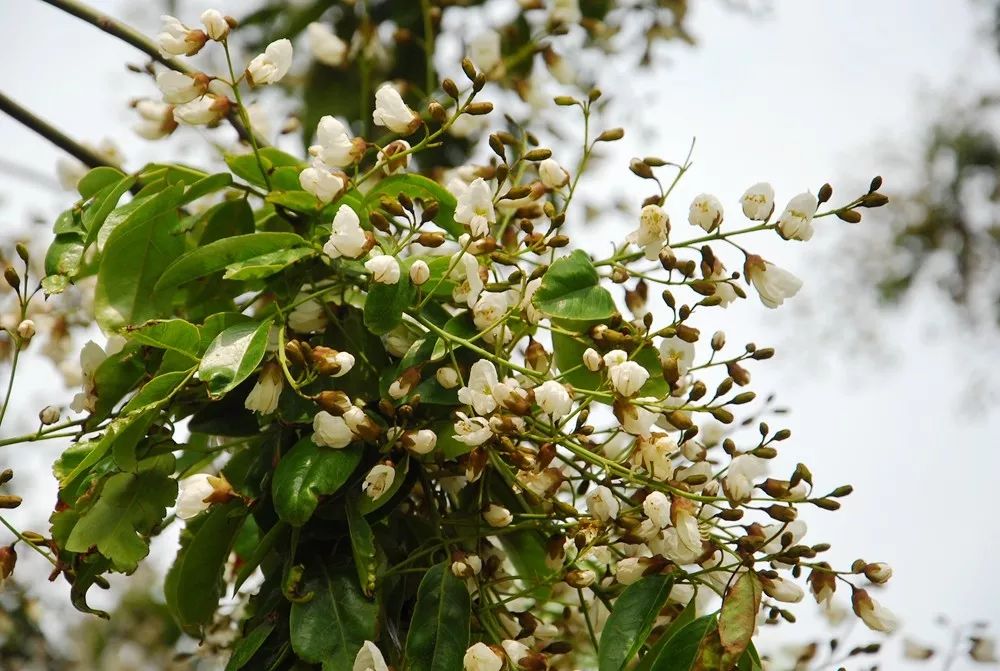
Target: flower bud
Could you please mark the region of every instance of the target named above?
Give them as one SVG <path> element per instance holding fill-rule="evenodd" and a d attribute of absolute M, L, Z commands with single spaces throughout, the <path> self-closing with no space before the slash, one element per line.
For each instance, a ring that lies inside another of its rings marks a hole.
<path fill-rule="evenodd" d="M 511 524 L 513 520 L 513 516 L 507 508 L 494 504 L 490 504 L 488 508 L 483 513 L 483 518 L 491 527 L 498 528 L 506 527 Z"/>
<path fill-rule="evenodd" d="M 453 368 L 449 366 L 445 366 L 438 369 L 435 373 L 435 378 L 440 385 L 446 389 L 451 389 L 457 387 L 460 383 L 460 378 L 458 372 Z"/>
<path fill-rule="evenodd" d="M 430 278 L 430 269 L 426 262 L 422 260 L 417 260 L 410 266 L 409 275 L 411 281 L 415 286 L 420 286 L 426 283 Z"/>
<path fill-rule="evenodd" d="M 210 39 L 220 42 L 226 39 L 231 27 L 229 19 L 216 9 L 208 9 L 201 14 L 200 18 L 205 28 L 206 33 Z"/>
<path fill-rule="evenodd" d="M 400 278 L 400 267 L 398 262 L 392 255 L 381 254 L 373 257 L 365 262 L 364 266 L 372 275 L 372 281 L 384 284 L 396 284 Z"/>
<path fill-rule="evenodd" d="M 17 555 L 13 545 L 0 547 L 0 586 L 13 573 L 17 559 Z"/>
<path fill-rule="evenodd" d="M 39 414 L 39 419 L 42 425 L 52 425 L 59 421 L 61 413 L 59 407 L 51 405 L 42 409 Z"/>
<path fill-rule="evenodd" d="M 335 416 L 341 416 L 353 407 L 349 397 L 344 392 L 337 390 L 328 390 L 318 394 L 314 399 L 319 406 L 325 411 Z"/>
<path fill-rule="evenodd" d="M 214 476 L 206 473 L 199 473 L 180 480 L 176 508 L 176 514 L 178 518 L 186 520 L 196 516 L 215 503 L 224 503 L 236 496 L 232 487 L 223 475 Z"/>
<path fill-rule="evenodd" d="M 874 583 L 879 584 L 885 584 L 891 577 L 893 572 L 891 567 L 886 563 L 882 562 L 865 564 L 863 571 L 867 578 Z"/>
<path fill-rule="evenodd" d="M 436 444 L 436 435 L 431 429 L 421 429 L 417 431 L 406 432 L 401 439 L 402 445 L 415 454 L 426 454 L 432 451 Z"/>
<path fill-rule="evenodd" d="M 603 365 L 604 361 L 600 354 L 594 348 L 587 348 L 583 354 L 582 359 L 585 367 L 592 372 L 597 372 Z"/>
<path fill-rule="evenodd" d="M 595 571 L 589 570 L 572 570 L 567 573 L 564 578 L 565 582 L 574 588 L 581 589 L 591 586 L 596 580 L 596 576 Z"/>
<path fill-rule="evenodd" d="M 36 327 L 34 321 L 30 319 L 25 319 L 18 324 L 17 329 L 17 333 L 21 340 L 23 345 L 27 345 L 35 334 L 36 332 Z"/>

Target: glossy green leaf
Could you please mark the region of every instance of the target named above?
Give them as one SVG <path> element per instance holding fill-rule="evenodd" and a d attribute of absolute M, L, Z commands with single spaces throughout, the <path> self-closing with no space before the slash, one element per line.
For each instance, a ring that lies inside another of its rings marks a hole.
<path fill-rule="evenodd" d="M 110 415 L 113 409 L 146 375 L 146 369 L 144 361 L 135 347 L 127 347 L 121 351 L 107 357 L 98 367 L 94 374 L 94 382 L 97 398 L 92 418 L 100 421 Z"/>
<path fill-rule="evenodd" d="M 125 178 L 125 174 L 119 169 L 107 166 L 100 166 L 90 170 L 80 180 L 77 185 L 77 190 L 84 199 L 88 199 L 94 196 L 100 191 L 105 188 L 120 181 Z"/>
<path fill-rule="evenodd" d="M 271 320 L 266 320 L 260 323 L 250 322 L 230 327 L 223 331 L 212 341 L 204 355 L 199 366 L 199 378 L 207 384 L 209 393 L 213 398 L 218 398 L 233 389 L 252 374 L 263 359 L 267 346 Z"/>
<path fill-rule="evenodd" d="M 292 233 L 260 232 L 226 238 L 205 245 L 183 255 L 165 269 L 153 289 L 157 301 L 170 303 L 173 295 L 182 284 L 218 272 L 224 271 L 229 265 L 273 252 L 307 244 L 301 237 Z"/>
<path fill-rule="evenodd" d="M 300 247 L 273 252 L 228 265 L 222 279 L 241 280 L 251 280 L 265 278 L 283 270 L 289 266 L 304 258 L 315 254 L 314 250 L 304 247 Z"/>
<path fill-rule="evenodd" d="M 269 620 L 264 620 L 243 636 L 235 645 L 224 671 L 238 671 L 246 666 L 275 629 L 276 623 Z"/>
<path fill-rule="evenodd" d="M 360 462 L 363 450 L 358 444 L 339 449 L 317 446 L 308 435 L 298 442 L 277 464 L 272 482 L 272 494 L 275 510 L 280 518 L 295 526 L 301 526 L 309 520 L 319 503 L 320 497 L 335 493 L 342 487 Z"/>
<path fill-rule="evenodd" d="M 236 536 L 244 522 L 247 511 L 241 502 L 235 501 L 227 504 L 214 506 L 197 519 L 189 521 L 181 537 L 181 547 L 165 579 L 164 592 L 168 607 L 185 630 L 196 634 L 201 627 L 211 622 L 223 592 L 222 574 Z"/>
<path fill-rule="evenodd" d="M 703 649 L 708 645 L 713 634 L 717 636 L 716 618 L 715 613 L 698 618 L 682 628 L 671 638 L 650 667 L 651 671 L 700 671 L 703 667 L 698 666 Z"/>
<path fill-rule="evenodd" d="M 131 340 L 160 349 L 177 351 L 194 359 L 198 358 L 201 335 L 198 327 L 186 321 L 179 319 L 166 320 L 149 322 L 130 332 L 129 336 Z"/>
<path fill-rule="evenodd" d="M 666 575 L 650 575 L 627 587 L 618 598 L 601 634 L 599 646 L 599 671 L 620 671 L 633 659 L 647 639 L 660 611 L 666 603 L 673 584 L 673 577 Z"/>
<path fill-rule="evenodd" d="M 376 561 L 375 538 L 369 523 L 360 512 L 358 504 L 358 494 L 347 496 L 346 510 L 354 562 L 358 577 L 360 587 L 365 595 L 371 597 L 374 593 L 376 577 Z"/>
<path fill-rule="evenodd" d="M 115 331 L 125 326 L 138 324 L 158 316 L 157 310 L 150 299 L 154 285 L 174 259 L 183 251 L 183 241 L 171 233 L 177 221 L 176 206 L 181 187 L 171 187 L 145 202 L 133 211 L 110 235 L 102 253 L 94 302 L 95 316 L 100 326 L 107 331 Z"/>
<path fill-rule="evenodd" d="M 235 175 L 256 186 L 266 187 L 267 183 L 265 179 L 265 175 L 260 171 L 262 166 L 264 171 L 268 176 L 274 165 L 265 157 L 261 157 L 259 164 L 256 156 L 252 153 L 244 154 L 225 154 L 224 159 L 226 163 Z"/>
<path fill-rule="evenodd" d="M 607 319 L 616 314 L 617 310 L 613 299 L 609 291 L 600 285 L 600 277 L 586 253 L 581 250 L 576 250 L 571 254 L 556 260 L 543 275 L 541 284 L 532 297 L 532 301 L 536 308 L 549 317 L 582 321 Z"/>
<path fill-rule="evenodd" d="M 216 173 L 200 179 L 188 187 L 180 201 L 181 204 L 186 204 L 204 196 L 211 194 L 228 187 L 232 184 L 232 176 L 228 173 Z"/>
<path fill-rule="evenodd" d="M 72 552 L 82 553 L 95 546 L 101 554 L 111 560 L 117 570 L 127 572 L 134 570 L 149 551 L 148 535 L 164 518 L 167 507 L 173 505 L 177 495 L 177 483 L 170 477 L 174 467 L 174 459 L 170 454 L 141 462 L 137 473 L 119 473 L 112 475 L 105 481 L 92 506 L 83 513 L 73 528 L 66 543 L 66 549 Z"/>
<path fill-rule="evenodd" d="M 122 408 L 122 416 L 145 409 L 158 404 L 170 397 L 187 382 L 191 375 L 191 370 L 164 373 L 153 378 L 143 386 L 129 402 Z"/>
<path fill-rule="evenodd" d="M 675 634 L 697 618 L 697 600 L 693 597 L 681 612 L 671 622 L 665 631 L 661 633 L 657 641 L 648 652 L 641 658 L 634 671 L 649 671 L 653 663 Z"/>
<path fill-rule="evenodd" d="M 364 642 L 375 638 L 378 610 L 375 603 L 365 598 L 358 586 L 356 576 L 351 568 L 332 568 L 316 557 L 308 564 L 300 588 L 303 593 L 311 593 L 313 598 L 292 603 L 289 621 L 292 649 L 305 662 L 322 665 L 323 671 L 352 671 L 354 658 Z"/>
<path fill-rule="evenodd" d="M 718 624 L 721 645 L 725 651 L 726 659 L 730 665 L 738 660 L 750 644 L 756 625 L 757 613 L 760 607 L 762 587 L 757 575 L 752 570 L 742 574 L 724 597 Z"/>
<path fill-rule="evenodd" d="M 454 671 L 462 668 L 462 661 L 470 640 L 471 603 L 468 591 L 463 582 L 452 574 L 448 560 L 430 568 L 421 580 L 406 642 L 405 653 L 406 668 L 412 671 Z"/>
<path fill-rule="evenodd" d="M 116 207 L 122 196 L 135 184 L 136 180 L 135 176 L 128 176 L 103 188 L 96 194 L 93 201 L 84 211 L 82 218 L 82 222 L 86 232 L 85 247 L 89 247 L 97 238 L 99 232 L 109 215 Z"/>
<path fill-rule="evenodd" d="M 404 310 L 412 305 L 414 294 L 414 288 L 405 271 L 396 284 L 389 284 L 373 283 L 369 288 L 364 308 L 364 324 L 375 334 L 382 335 L 390 331 L 402 322 Z"/>

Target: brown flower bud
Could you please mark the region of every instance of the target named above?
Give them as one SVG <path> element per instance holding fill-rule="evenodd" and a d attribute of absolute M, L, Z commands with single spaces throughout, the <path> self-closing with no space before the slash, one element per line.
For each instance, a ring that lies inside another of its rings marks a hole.
<path fill-rule="evenodd" d="M 320 393 L 313 398 L 317 404 L 325 411 L 335 416 L 341 416 L 350 409 L 353 405 L 350 399 L 344 392 L 337 390 L 328 390 Z"/>

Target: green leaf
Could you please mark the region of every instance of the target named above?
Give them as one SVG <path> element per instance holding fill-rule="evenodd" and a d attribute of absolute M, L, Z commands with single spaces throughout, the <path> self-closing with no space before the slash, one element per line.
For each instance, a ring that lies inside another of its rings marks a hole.
<path fill-rule="evenodd" d="M 230 173 L 216 173 L 205 177 L 197 181 L 189 186 L 181 199 L 180 204 L 184 205 L 204 196 L 228 187 L 232 184 L 232 177 Z"/>
<path fill-rule="evenodd" d="M 94 374 L 94 384 L 97 395 L 97 401 L 91 420 L 101 420 L 108 416 L 116 405 L 140 382 L 146 374 L 145 365 L 135 347 L 128 347 L 106 358 L 98 367 Z"/>
<path fill-rule="evenodd" d="M 41 282 L 41 286 L 47 296 L 55 295 L 63 292 L 69 286 L 70 282 L 67 276 L 59 274 L 45 276 Z"/>
<path fill-rule="evenodd" d="M 757 575 L 752 571 L 744 572 L 724 597 L 718 624 L 720 640 L 730 665 L 740 658 L 749 645 L 756 626 L 757 613 L 760 606 L 762 587 Z"/>
<path fill-rule="evenodd" d="M 605 288 L 600 286 L 600 277 L 586 253 L 581 250 L 576 250 L 571 255 L 555 260 L 543 276 L 541 284 L 533 296 L 532 301 L 536 308 L 549 317 L 582 321 L 607 319 L 616 314 L 617 310 L 612 296 Z"/>
<path fill-rule="evenodd" d="M 135 183 L 137 179 L 133 176 L 128 176 L 103 188 L 95 197 L 93 201 L 84 211 L 82 218 L 82 223 L 86 230 L 85 248 L 97 240 L 98 233 L 111 212 L 115 209 L 123 194 L 129 190 Z"/>
<path fill-rule="evenodd" d="M 703 667 L 697 666 L 704 647 L 709 644 L 711 636 L 717 633 L 715 613 L 697 619 L 683 627 L 671 638 L 650 667 L 651 671 L 698 671 Z"/>
<path fill-rule="evenodd" d="M 426 177 L 412 173 L 389 176 L 381 181 L 365 196 L 365 203 L 368 210 L 376 210 L 380 199 L 386 196 L 395 199 L 401 192 L 414 199 L 435 200 L 439 203 L 439 210 L 433 221 L 441 228 L 458 237 L 465 232 L 463 226 L 454 221 L 454 217 L 457 203 L 453 194 L 441 185 Z"/>
<path fill-rule="evenodd" d="M 170 232 L 177 223 L 176 203 L 180 193 L 180 187 L 171 187 L 137 207 L 110 235 L 102 253 L 94 299 L 95 317 L 104 331 L 115 331 L 125 326 L 142 322 L 159 315 L 150 297 L 154 286 L 171 262 L 183 251 L 183 241 Z"/>
<path fill-rule="evenodd" d="M 83 237 L 77 233 L 63 233 L 55 236 L 47 251 L 44 264 L 47 275 L 61 274 L 72 278 L 78 274 L 82 263 L 84 250 Z"/>
<path fill-rule="evenodd" d="M 361 589 L 366 596 L 371 597 L 374 593 L 376 577 L 376 560 L 375 539 L 371 527 L 359 510 L 357 494 L 347 497 L 346 510 L 353 557 Z"/>
<path fill-rule="evenodd" d="M 462 668 L 462 661 L 470 640 L 471 603 L 468 591 L 463 582 L 452 574 L 448 560 L 430 568 L 421 581 L 405 647 L 405 667 L 411 671 L 453 671 Z"/>
<path fill-rule="evenodd" d="M 198 358 L 201 335 L 198 327 L 186 321 L 179 319 L 166 320 L 149 322 L 136 329 L 129 334 L 131 340 L 160 349 L 177 351 L 194 359 Z"/>
<path fill-rule="evenodd" d="M 292 603 L 289 619 L 292 649 L 304 661 L 315 664 L 322 664 L 323 671 L 352 671 L 354 658 L 365 640 L 374 640 L 378 610 L 376 604 L 366 599 L 359 589 L 356 578 L 349 568 L 333 569 L 320 559 L 314 559 L 307 567 L 301 586 L 303 592 L 312 593 L 312 599 Z"/>
<path fill-rule="evenodd" d="M 643 656 L 634 671 L 649 671 L 653 663 L 675 634 L 688 624 L 694 621 L 697 616 L 697 606 L 696 599 L 692 598 L 685 607 L 670 623 L 666 630 L 660 634 L 659 638 L 647 654 Z"/>
<path fill-rule="evenodd" d="M 358 444 L 339 449 L 317 446 L 308 435 L 299 441 L 277 464 L 272 482 L 272 494 L 275 510 L 280 518 L 295 526 L 301 526 L 309 520 L 319 503 L 320 497 L 335 493 L 344 485 L 361 460 L 363 450 Z"/>
<path fill-rule="evenodd" d="M 266 158 L 262 156 L 259 164 L 256 156 L 252 153 L 242 154 L 230 154 L 226 153 L 224 157 L 226 163 L 234 174 L 242 178 L 251 184 L 262 187 L 266 187 L 267 183 L 264 176 L 261 172 L 261 166 L 269 174 L 273 166 L 271 162 Z"/>
<path fill-rule="evenodd" d="M 245 521 L 247 510 L 241 502 L 235 501 L 229 504 L 212 506 L 208 512 L 189 522 L 181 538 L 181 547 L 172 566 L 165 579 L 164 592 L 168 607 L 185 630 L 197 634 L 201 627 L 212 621 L 223 589 L 222 574 L 237 534 Z"/>
<path fill-rule="evenodd" d="M 644 578 L 626 588 L 618 598 L 601 634 L 599 648 L 599 671 L 620 671 L 633 659 L 647 639 L 658 615 L 666 602 L 673 584 L 673 577 L 666 575 L 652 575 Z"/>
<path fill-rule="evenodd" d="M 221 239 L 198 248 L 181 256 L 166 269 L 153 288 L 155 300 L 168 304 L 172 301 L 174 293 L 182 284 L 226 269 L 229 265 L 283 249 L 305 245 L 306 241 L 299 236 L 291 233 L 260 232 Z"/>
<path fill-rule="evenodd" d="M 235 645 L 231 656 L 224 671 L 238 671 L 246 666 L 261 647 L 276 627 L 276 623 L 270 620 L 264 620 L 245 635 Z"/>
<path fill-rule="evenodd" d="M 387 284 L 375 283 L 370 286 L 364 308 L 364 323 L 375 335 L 382 335 L 390 331 L 401 323 L 404 310 L 410 306 L 414 297 L 414 288 L 405 272 L 396 284 Z"/>
<path fill-rule="evenodd" d="M 238 280 L 250 280 L 266 278 L 282 270 L 306 257 L 315 255 L 315 251 L 309 248 L 302 247 L 276 251 L 232 264 L 227 266 L 223 279 Z"/>
<path fill-rule="evenodd" d="M 266 320 L 260 323 L 251 322 L 230 327 L 223 331 L 212 341 L 204 355 L 199 366 L 199 378 L 208 385 L 209 394 L 214 398 L 222 396 L 234 388 L 251 375 L 263 359 L 267 346 L 271 320 Z"/>
<path fill-rule="evenodd" d="M 193 370 L 169 372 L 159 375 L 147 382 L 129 402 L 125 405 L 121 411 L 123 415 L 143 410 L 158 404 L 171 396 L 187 382 L 193 371 Z"/>
<path fill-rule="evenodd" d="M 73 528 L 66 543 L 66 549 L 72 552 L 83 553 L 95 546 L 102 555 L 110 559 L 116 569 L 123 572 L 132 572 L 149 552 L 148 535 L 164 519 L 166 508 L 176 502 L 177 484 L 170 476 L 174 467 L 174 459 L 170 454 L 141 462 L 137 473 L 117 473 L 106 479 L 93 505 L 83 513 Z"/>
<path fill-rule="evenodd" d="M 272 191 L 268 193 L 266 200 L 271 203 L 299 212 L 310 214 L 314 214 L 324 208 L 324 203 L 311 193 L 297 189 L 286 191 Z"/>
<path fill-rule="evenodd" d="M 84 199 L 88 199 L 94 196 L 100 191 L 110 185 L 117 183 L 125 177 L 125 174 L 119 169 L 107 166 L 100 166 L 90 170 L 88 173 L 81 178 L 77 186 L 77 190 Z"/>

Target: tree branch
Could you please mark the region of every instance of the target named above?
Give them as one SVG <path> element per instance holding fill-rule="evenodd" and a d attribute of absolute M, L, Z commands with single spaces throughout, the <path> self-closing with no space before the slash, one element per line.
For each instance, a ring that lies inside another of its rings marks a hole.
<path fill-rule="evenodd" d="M 42 1 L 84 21 L 138 49 L 154 60 L 173 70 L 187 74 L 194 74 L 196 71 L 177 59 L 163 56 L 154 41 L 135 29 L 76 0 L 44 0 Z M 244 141 L 251 142 L 251 132 L 241 121 L 235 112 L 230 112 L 226 119 Z M 268 146 L 267 142 L 254 132 L 254 139 L 259 147 Z"/>

